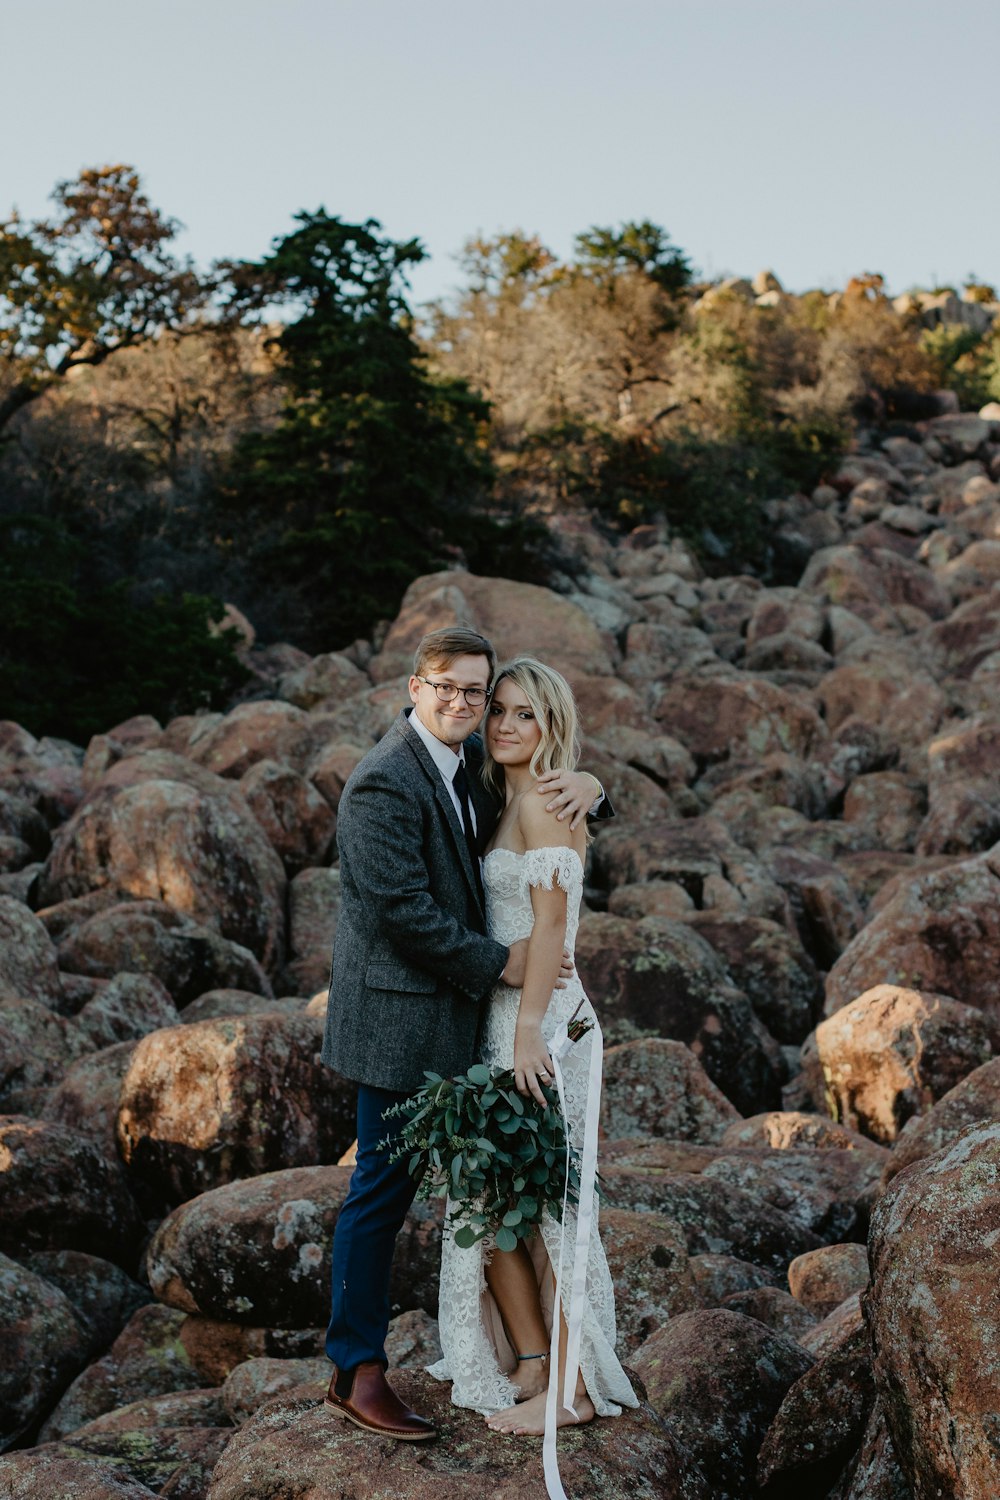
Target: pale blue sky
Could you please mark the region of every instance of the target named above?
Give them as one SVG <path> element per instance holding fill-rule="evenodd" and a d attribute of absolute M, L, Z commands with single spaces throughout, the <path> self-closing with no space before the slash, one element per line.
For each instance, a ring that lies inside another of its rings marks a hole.
<path fill-rule="evenodd" d="M 433 258 L 413 278 L 415 300 L 439 295 L 459 279 L 453 256 L 469 234 L 522 227 L 564 256 L 583 227 L 647 217 L 663 225 L 704 274 L 749 273 L 770 265 L 790 289 L 839 285 L 859 270 L 883 271 L 893 291 L 977 274 L 1000 282 L 1000 0 L 704 0 L 696 5 L 673 0 L 508 0 L 488 6 L 453 0 L 196 0 L 0 0 L 0 42 L 4 82 L 0 105 L 0 209 L 38 215 L 54 182 L 86 166 L 122 159 L 139 167 L 153 201 L 187 225 L 181 246 L 198 260 L 260 256 L 298 208 L 322 205 L 348 219 L 375 217 L 396 237 L 420 236 Z"/>

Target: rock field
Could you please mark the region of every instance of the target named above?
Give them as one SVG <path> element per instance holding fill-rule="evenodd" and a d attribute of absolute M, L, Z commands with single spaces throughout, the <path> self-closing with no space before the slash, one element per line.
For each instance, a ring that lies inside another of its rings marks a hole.
<path fill-rule="evenodd" d="M 705 574 L 685 545 L 647 526 L 612 544 L 582 515 L 553 521 L 568 562 L 554 590 L 451 571 L 416 580 L 392 625 L 343 652 L 309 658 L 291 646 L 243 647 L 255 677 L 229 713 L 120 723 L 81 748 L 0 722 L 0 1500 L 295 1500 L 544 1496 L 538 1441 L 497 1438 L 423 1372 L 435 1357 L 440 1205 L 415 1204 L 396 1250 L 391 1355 L 402 1395 L 442 1424 L 441 1441 L 424 1449 L 367 1437 L 323 1411 L 329 1246 L 350 1175 L 354 1090 L 318 1062 L 339 893 L 334 842 L 339 795 L 351 770 L 402 707 L 411 649 L 426 629 L 461 620 L 487 632 L 502 656 L 531 649 L 572 678 L 585 727 L 584 762 L 606 781 L 620 815 L 594 838 L 576 960 L 607 1031 L 602 1228 L 617 1289 L 621 1351 L 644 1399 L 638 1412 L 560 1435 L 562 1478 L 573 1500 L 635 1496 L 695 1500 L 996 1500 L 1000 1475 L 1000 407 L 860 437 L 828 486 L 770 503 L 775 554 L 792 586 Z"/>

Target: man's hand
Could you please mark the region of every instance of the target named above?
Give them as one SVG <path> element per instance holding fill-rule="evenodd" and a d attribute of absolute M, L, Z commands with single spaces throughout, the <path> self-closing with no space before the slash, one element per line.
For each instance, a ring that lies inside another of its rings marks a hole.
<path fill-rule="evenodd" d="M 500 976 L 500 981 L 513 988 L 521 988 L 523 984 L 526 970 L 528 943 L 528 938 L 515 941 L 510 947 L 506 964 Z"/>
<path fill-rule="evenodd" d="M 570 829 L 575 830 L 593 806 L 603 795 L 603 789 L 597 778 L 590 773 L 581 771 L 553 770 L 542 774 L 537 780 L 536 791 L 549 799 L 546 803 L 546 811 L 556 811 L 559 820 L 570 818 Z"/>
<path fill-rule="evenodd" d="M 516 941 L 510 946 L 507 963 L 500 976 L 500 982 L 513 988 L 522 988 L 525 978 L 529 940 L 525 938 Z M 574 976 L 575 972 L 574 962 L 568 950 L 564 948 L 558 977 L 555 988 L 562 989 L 566 987 L 566 982 Z"/>

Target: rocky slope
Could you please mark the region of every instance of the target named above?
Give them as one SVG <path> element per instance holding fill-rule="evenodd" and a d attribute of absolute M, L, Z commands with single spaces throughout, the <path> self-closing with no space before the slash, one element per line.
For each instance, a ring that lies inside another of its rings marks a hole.
<path fill-rule="evenodd" d="M 488 632 L 503 655 L 532 649 L 572 677 L 586 730 L 585 760 L 612 789 L 620 817 L 594 841 L 577 961 L 608 1032 L 602 1226 L 618 1291 L 621 1348 L 646 1398 L 639 1413 L 565 1435 L 563 1473 L 569 1494 L 833 1500 L 979 1499 L 1000 1492 L 995 1393 L 1000 1372 L 1000 986 L 1000 408 L 861 439 L 827 487 L 771 503 L 775 548 L 795 586 L 767 587 L 751 577 L 706 578 L 684 545 L 645 527 L 614 547 L 580 517 L 557 523 L 573 568 L 555 591 L 452 572 L 419 579 L 380 640 L 311 659 L 290 647 L 248 648 L 254 692 L 228 714 L 119 724 L 81 749 L 0 724 L 0 1445 L 0 1497 L 237 1497 L 544 1494 L 537 1444 L 496 1441 L 422 1372 L 434 1355 L 439 1209 L 416 1205 L 397 1248 L 392 1349 L 402 1393 L 443 1421 L 442 1443 L 421 1454 L 332 1423 L 321 1408 L 329 1246 L 349 1175 L 353 1090 L 318 1064 L 327 971 L 339 900 L 334 841 L 338 798 L 351 769 L 399 711 L 412 647 L 427 628 L 462 619 Z"/>

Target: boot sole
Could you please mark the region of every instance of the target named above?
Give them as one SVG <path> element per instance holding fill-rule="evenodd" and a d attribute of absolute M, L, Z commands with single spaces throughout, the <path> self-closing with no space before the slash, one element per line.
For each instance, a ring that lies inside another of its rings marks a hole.
<path fill-rule="evenodd" d="M 389 1437 L 398 1441 L 422 1442 L 434 1440 L 438 1435 L 436 1429 L 426 1433 L 404 1433 L 399 1431 L 370 1424 L 351 1413 L 344 1407 L 324 1398 L 324 1406 L 340 1419 L 350 1422 L 361 1430 L 377 1435 Z"/>

